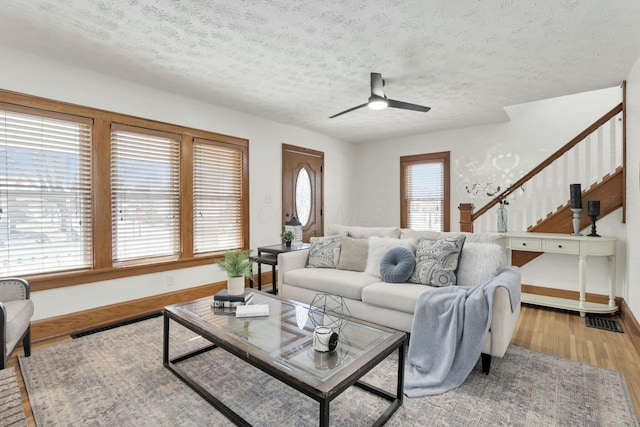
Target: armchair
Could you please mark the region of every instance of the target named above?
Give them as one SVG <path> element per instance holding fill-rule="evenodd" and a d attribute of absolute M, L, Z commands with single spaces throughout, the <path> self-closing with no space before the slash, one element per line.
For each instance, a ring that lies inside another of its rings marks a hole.
<path fill-rule="evenodd" d="M 34 306 L 30 296 L 30 288 L 27 280 L 16 278 L 0 279 L 0 335 L 2 339 L 3 349 L 3 355 L 0 365 L 0 369 L 4 369 L 7 361 L 10 356 L 15 349 L 19 341 L 22 340 L 25 356 L 30 356 L 31 350 L 30 323 L 34 310 Z"/>

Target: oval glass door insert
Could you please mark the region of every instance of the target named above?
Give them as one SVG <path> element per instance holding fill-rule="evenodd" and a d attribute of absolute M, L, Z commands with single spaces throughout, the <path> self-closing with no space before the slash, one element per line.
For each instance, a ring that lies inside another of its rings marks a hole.
<path fill-rule="evenodd" d="M 305 168 L 301 168 L 296 179 L 295 194 L 295 209 L 298 215 L 298 219 L 304 228 L 306 226 L 310 218 L 311 208 L 311 183 L 309 174 Z"/>

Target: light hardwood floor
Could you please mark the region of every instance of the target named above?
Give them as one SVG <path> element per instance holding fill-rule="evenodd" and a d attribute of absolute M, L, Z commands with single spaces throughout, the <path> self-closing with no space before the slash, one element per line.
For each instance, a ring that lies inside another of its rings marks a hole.
<path fill-rule="evenodd" d="M 624 324 L 622 326 L 626 333 L 619 333 L 586 327 L 585 320 L 575 313 L 524 305 L 522 309 L 512 344 L 518 346 L 622 372 L 625 376 L 636 413 L 640 415 L 640 357 L 633 344 Z M 21 390 L 23 403 L 29 426 L 35 426 L 28 398 L 20 372 L 16 354 L 8 361 L 8 367 L 15 366 Z M 59 338 L 33 343 L 32 352 L 37 352 L 39 348 L 57 344 L 72 339 L 67 336 Z M 620 320 L 616 315 L 610 319 Z M 18 354 L 22 354 L 22 350 L 18 349 Z"/>

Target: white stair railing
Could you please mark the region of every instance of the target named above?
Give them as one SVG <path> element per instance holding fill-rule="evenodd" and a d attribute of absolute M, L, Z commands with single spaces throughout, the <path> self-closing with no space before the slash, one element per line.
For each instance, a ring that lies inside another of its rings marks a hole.
<path fill-rule="evenodd" d="M 614 174 L 623 164 L 623 133 L 622 110 L 548 165 L 517 189 L 507 196 L 507 232 L 524 232 L 569 202 L 569 184 L 580 183 L 583 191 L 602 181 L 604 177 Z M 497 211 L 500 205 L 495 205 L 473 222 L 473 232 L 497 232 Z M 491 197 L 478 198 L 472 201 L 477 206 L 489 202 Z"/>

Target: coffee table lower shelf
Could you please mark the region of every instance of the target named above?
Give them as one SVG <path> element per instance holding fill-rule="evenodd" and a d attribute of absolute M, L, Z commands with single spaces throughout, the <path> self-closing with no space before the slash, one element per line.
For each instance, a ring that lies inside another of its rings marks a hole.
<path fill-rule="evenodd" d="M 394 347 L 385 352 L 380 354 L 380 358 L 348 381 L 344 382 L 329 393 L 314 393 L 309 391 L 307 387 L 300 386 L 296 381 L 292 381 L 268 366 L 264 366 L 257 360 L 250 358 L 245 358 L 230 349 L 226 349 L 241 359 L 260 369 L 264 372 L 319 402 L 319 427 L 329 426 L 330 416 L 330 402 L 353 384 L 379 397 L 391 402 L 385 411 L 375 422 L 372 426 L 381 426 L 385 424 L 402 404 L 403 400 L 404 370 L 406 340 L 402 340 Z M 236 425 L 249 427 L 252 425 L 208 391 L 182 369 L 178 365 L 179 363 L 209 351 L 222 347 L 215 343 L 200 349 L 186 353 L 169 360 L 169 333 L 170 319 L 190 329 L 190 324 L 172 316 L 165 310 L 164 317 L 163 346 L 163 365 Z M 359 380 L 383 360 L 397 349 L 398 355 L 397 389 L 395 395 L 387 391 Z M 210 341 L 211 337 L 202 337 Z"/>

